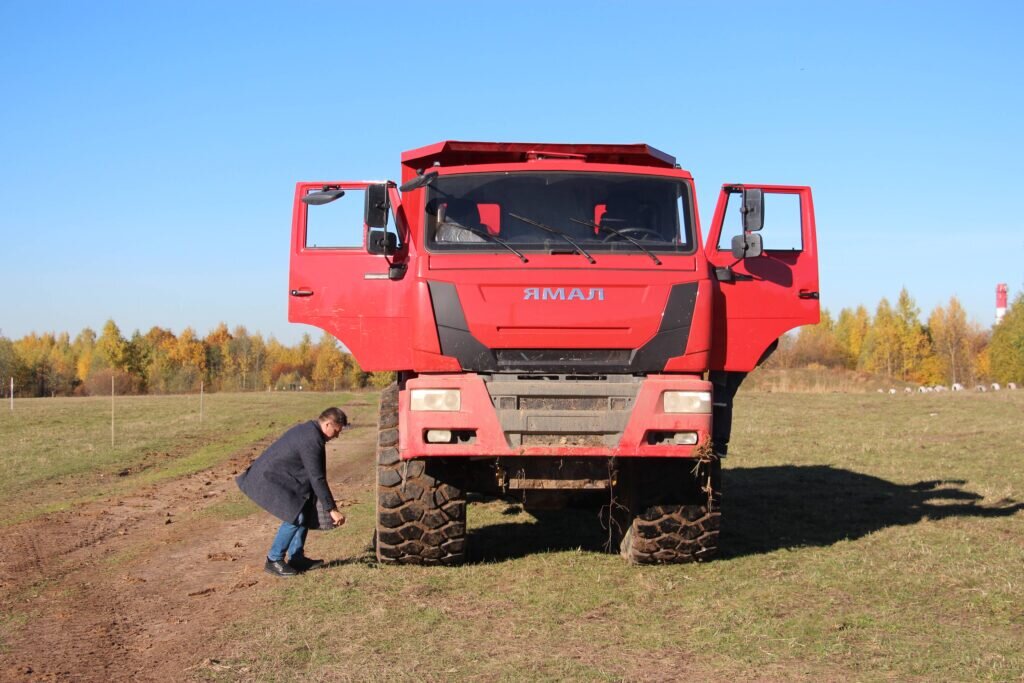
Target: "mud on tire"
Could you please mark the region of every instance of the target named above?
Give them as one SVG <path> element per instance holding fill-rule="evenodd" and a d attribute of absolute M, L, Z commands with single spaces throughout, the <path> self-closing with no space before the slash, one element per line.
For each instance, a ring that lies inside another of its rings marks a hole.
<path fill-rule="evenodd" d="M 720 460 L 713 458 L 701 461 L 658 463 L 638 461 L 624 473 L 625 479 L 616 521 L 621 533 L 620 554 L 634 564 L 668 564 L 710 560 L 717 554 L 721 519 L 720 504 Z"/>
<path fill-rule="evenodd" d="M 388 564 L 456 565 L 465 559 L 466 528 L 466 506 L 465 495 L 457 480 L 457 465 L 438 459 L 403 461 L 398 458 L 398 384 L 392 384 L 381 393 L 376 466 L 377 519 L 376 528 L 376 554 L 379 562 Z"/>

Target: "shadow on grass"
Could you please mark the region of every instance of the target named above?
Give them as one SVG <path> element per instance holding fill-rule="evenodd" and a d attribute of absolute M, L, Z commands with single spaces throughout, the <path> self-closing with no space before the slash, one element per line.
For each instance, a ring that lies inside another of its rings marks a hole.
<path fill-rule="evenodd" d="M 1024 509 L 1024 504 L 1007 499 L 994 506 L 979 505 L 982 495 L 966 490 L 964 480 L 932 480 L 903 485 L 872 476 L 828 466 L 778 466 L 770 467 L 727 469 L 723 471 L 723 520 L 721 547 L 723 557 L 735 557 L 803 546 L 827 546 L 842 540 L 859 538 L 887 527 L 911 525 L 924 520 L 937 520 L 952 517 L 1006 517 Z"/>
<path fill-rule="evenodd" d="M 320 567 L 310 571 L 315 571 L 318 569 L 329 569 L 349 565 L 353 565 L 376 566 L 376 559 L 372 547 L 368 547 L 359 554 L 344 558 L 340 558 L 327 561 Z"/>
<path fill-rule="evenodd" d="M 535 519 L 536 523 L 514 522 L 492 524 L 477 528 L 470 526 L 468 530 L 468 561 L 472 563 L 505 561 L 536 553 L 581 550 L 587 552 L 604 552 L 604 545 L 607 539 L 607 531 L 602 529 L 598 508 L 570 508 L 562 510 L 523 512 L 519 506 L 510 504 L 504 514 L 512 518 L 524 516 L 526 520 Z"/>
<path fill-rule="evenodd" d="M 723 517 L 720 557 L 732 558 L 790 548 L 810 546 L 827 546 L 843 540 L 856 539 L 884 528 L 952 517 L 992 518 L 1012 515 L 1024 508 L 1024 503 L 1006 499 L 994 506 L 979 505 L 982 496 L 966 489 L 962 480 L 939 480 L 900 485 L 877 477 L 828 466 L 781 466 L 729 469 L 723 471 Z M 607 537 L 595 508 L 532 513 L 537 523 L 499 523 L 468 530 L 470 562 L 504 561 L 540 552 L 574 550 L 602 553 Z M 514 506 L 509 507 L 510 517 L 522 513 Z"/>

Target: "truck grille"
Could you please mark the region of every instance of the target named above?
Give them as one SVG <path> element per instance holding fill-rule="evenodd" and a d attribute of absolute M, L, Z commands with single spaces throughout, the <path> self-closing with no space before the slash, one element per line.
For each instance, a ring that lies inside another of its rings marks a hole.
<path fill-rule="evenodd" d="M 486 384 L 509 446 L 588 447 L 616 447 L 621 437 L 640 386 L 640 379 L 624 375 L 615 375 L 587 380 L 581 379 L 524 378 L 506 375 L 494 375 Z"/>
<path fill-rule="evenodd" d="M 609 408 L 609 401 L 607 397 L 589 397 L 585 396 L 563 397 L 548 396 L 544 397 L 536 397 L 528 396 L 518 398 L 518 407 L 522 410 L 604 410 Z"/>
<path fill-rule="evenodd" d="M 526 433 L 521 435 L 521 446 L 582 447 L 602 447 L 606 445 L 604 436 L 596 434 L 534 434 Z"/>
<path fill-rule="evenodd" d="M 563 372 L 569 370 L 576 372 L 591 372 L 614 371 L 629 368 L 632 351 L 624 349 L 499 349 L 494 351 L 499 372 Z"/>

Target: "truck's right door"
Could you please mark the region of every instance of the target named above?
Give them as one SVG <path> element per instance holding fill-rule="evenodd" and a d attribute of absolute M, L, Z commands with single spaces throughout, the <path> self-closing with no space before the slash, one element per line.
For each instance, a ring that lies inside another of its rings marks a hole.
<path fill-rule="evenodd" d="M 814 210 L 810 187 L 732 184 L 722 187 L 705 249 L 707 258 L 714 269 L 713 330 L 710 369 L 743 372 L 752 370 L 776 340 L 787 331 L 801 325 L 818 323 L 820 316 L 818 269 Z M 738 260 L 731 252 L 731 237 L 743 234 L 741 208 L 744 189 L 761 190 L 764 194 L 764 227 L 760 232 L 763 242 L 763 254 Z"/>

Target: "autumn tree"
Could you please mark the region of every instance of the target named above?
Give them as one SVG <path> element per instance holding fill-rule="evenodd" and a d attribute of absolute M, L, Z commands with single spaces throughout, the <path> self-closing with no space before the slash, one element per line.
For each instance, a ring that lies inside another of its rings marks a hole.
<path fill-rule="evenodd" d="M 876 309 L 872 324 L 864 341 L 865 367 L 869 371 L 893 377 L 900 366 L 900 356 L 901 348 L 898 321 L 887 299 L 883 297 L 880 301 Z"/>
<path fill-rule="evenodd" d="M 77 377 L 76 359 L 73 354 L 69 336 L 67 332 L 62 332 L 54 337 L 54 342 L 49 351 L 49 364 L 51 371 L 51 392 L 56 395 L 70 396 L 75 391 L 79 383 Z"/>
<path fill-rule="evenodd" d="M 20 360 L 15 350 L 13 342 L 6 337 L 0 336 L 0 385 L 0 395 L 8 397 L 10 389 L 10 379 L 21 374 Z"/>
<path fill-rule="evenodd" d="M 205 380 L 207 385 L 215 390 L 223 389 L 225 383 L 233 373 L 230 345 L 232 338 L 225 323 L 222 322 L 202 340 L 205 352 Z"/>
<path fill-rule="evenodd" d="M 369 386 L 379 389 L 385 388 L 391 385 L 396 379 L 396 373 L 392 371 L 380 371 L 370 373 L 367 382 Z"/>
<path fill-rule="evenodd" d="M 350 354 L 347 355 L 348 360 L 345 372 L 345 386 L 352 389 L 362 388 L 366 386 L 369 375 L 369 373 L 364 372 L 355 357 Z"/>
<path fill-rule="evenodd" d="M 100 368 L 123 369 L 126 361 L 127 340 L 123 337 L 120 330 L 114 321 L 110 319 L 105 323 L 100 335 L 95 344 L 94 368 Z"/>
<path fill-rule="evenodd" d="M 96 334 L 91 328 L 86 327 L 78 334 L 72 343 L 72 353 L 76 360 L 76 375 L 77 379 L 80 383 L 84 383 L 88 376 L 92 365 L 96 342 Z"/>
<path fill-rule="evenodd" d="M 254 347 L 253 340 L 244 326 L 237 326 L 231 333 L 229 338 L 222 351 L 224 358 L 220 381 L 221 389 L 238 390 L 244 390 L 254 388 L 257 384 L 254 372 L 255 361 L 253 353 Z"/>
<path fill-rule="evenodd" d="M 192 328 L 187 328 L 176 338 L 168 331 L 155 328 L 151 332 L 154 339 L 158 340 L 155 346 L 154 357 L 149 373 L 151 384 L 154 380 L 162 392 L 186 392 L 198 390 L 205 373 L 206 361 L 206 352 L 202 341 L 198 339 Z"/>
<path fill-rule="evenodd" d="M 14 342 L 14 349 L 20 360 L 19 371 L 15 378 L 15 385 L 20 388 L 21 392 L 33 396 L 43 396 L 50 395 L 52 381 L 49 361 L 50 349 L 52 345 L 52 335 L 48 334 L 38 335 L 34 332 Z"/>
<path fill-rule="evenodd" d="M 141 334 L 139 330 L 135 330 L 126 345 L 124 357 L 125 361 L 124 368 L 136 381 L 139 393 L 148 393 L 148 371 L 153 359 L 153 349 L 148 337 Z"/>
<path fill-rule="evenodd" d="M 988 362 L 992 378 L 1001 383 L 1015 382 L 1019 384 L 1024 383 L 1024 293 L 1017 296 L 1008 308 L 1002 320 L 992 331 L 991 341 L 988 346 Z"/>
<path fill-rule="evenodd" d="M 171 359 L 171 355 L 176 345 L 177 339 L 171 331 L 154 325 L 139 341 L 137 346 L 146 357 L 145 366 L 145 384 L 148 390 L 153 393 L 168 393 L 172 391 L 171 385 L 176 373 L 175 364 Z"/>
<path fill-rule="evenodd" d="M 919 319 L 920 310 L 906 288 L 900 290 L 895 313 L 898 338 L 898 356 L 899 360 L 898 371 L 900 379 L 919 379 L 922 361 L 929 353 L 929 340 Z"/>
<path fill-rule="evenodd" d="M 843 352 L 837 341 L 834 331 L 835 326 L 831 315 L 827 309 L 822 309 L 819 323 L 801 327 L 792 342 L 781 346 L 775 353 L 779 358 L 779 365 L 786 367 L 798 367 L 813 364 L 829 367 L 839 367 L 844 365 L 845 360 Z"/>
<path fill-rule="evenodd" d="M 335 390 L 339 384 L 344 385 L 345 360 L 336 339 L 328 333 L 324 333 L 317 346 L 316 359 L 311 378 L 315 389 L 320 390 Z"/>
<path fill-rule="evenodd" d="M 871 319 L 866 309 L 862 306 L 858 306 L 854 311 L 846 308 L 841 310 L 834 327 L 834 334 L 837 344 L 844 359 L 844 365 L 850 369 L 856 369 L 861 365 L 865 341 L 871 326 Z"/>
<path fill-rule="evenodd" d="M 953 295 L 946 308 L 940 305 L 935 307 L 928 319 L 928 326 L 939 371 L 945 382 L 952 384 L 966 382 L 971 371 L 972 358 L 971 345 L 972 330 L 965 313 L 958 299 Z"/>
<path fill-rule="evenodd" d="M 270 373 L 270 365 L 268 361 L 267 346 L 261 334 L 256 333 L 249 336 L 250 352 L 249 350 L 250 365 L 253 377 L 252 387 L 256 389 L 266 389 L 271 386 Z M 245 379 L 248 380 L 248 374 Z"/>

